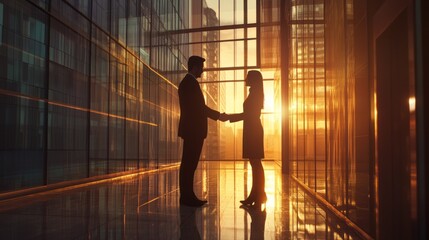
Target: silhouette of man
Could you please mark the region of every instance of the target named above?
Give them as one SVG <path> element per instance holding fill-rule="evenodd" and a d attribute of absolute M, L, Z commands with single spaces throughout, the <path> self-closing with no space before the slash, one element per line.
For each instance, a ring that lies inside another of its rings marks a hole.
<path fill-rule="evenodd" d="M 180 195 L 180 204 L 195 207 L 200 207 L 208 201 L 198 199 L 193 190 L 194 174 L 198 164 L 204 140 L 207 135 L 207 118 L 218 120 L 226 121 L 226 116 L 206 106 L 203 94 L 197 80 L 201 76 L 205 59 L 198 56 L 191 56 L 188 60 L 188 72 L 179 85 L 178 89 L 180 105 L 180 119 L 179 123 L 178 136 L 183 139 L 183 153 L 181 162 L 179 175 Z"/>

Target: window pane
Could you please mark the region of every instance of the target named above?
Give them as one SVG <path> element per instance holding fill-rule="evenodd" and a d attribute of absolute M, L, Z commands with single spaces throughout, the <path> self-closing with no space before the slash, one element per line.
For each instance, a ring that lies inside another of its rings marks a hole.
<path fill-rule="evenodd" d="M 234 10 L 233 12 L 234 6 L 234 1 L 228 0 L 220 0 L 220 15 L 219 13 L 220 19 L 220 25 L 230 25 L 234 24 Z"/>

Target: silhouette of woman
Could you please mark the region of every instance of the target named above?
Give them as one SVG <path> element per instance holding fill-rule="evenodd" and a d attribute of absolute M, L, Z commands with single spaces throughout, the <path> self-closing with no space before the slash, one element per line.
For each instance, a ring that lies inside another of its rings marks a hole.
<path fill-rule="evenodd" d="M 235 122 L 243 120 L 243 158 L 248 158 L 252 168 L 252 188 L 248 197 L 244 200 L 239 201 L 244 205 L 251 206 L 260 206 L 268 200 L 265 191 L 265 183 L 264 170 L 261 161 L 264 156 L 263 128 L 260 120 L 261 110 L 263 108 L 264 96 L 262 74 L 258 71 L 252 70 L 248 72 L 246 79 L 246 86 L 250 87 L 248 96 L 243 104 L 243 112 L 236 114 L 228 114 L 227 118 L 231 122 Z"/>

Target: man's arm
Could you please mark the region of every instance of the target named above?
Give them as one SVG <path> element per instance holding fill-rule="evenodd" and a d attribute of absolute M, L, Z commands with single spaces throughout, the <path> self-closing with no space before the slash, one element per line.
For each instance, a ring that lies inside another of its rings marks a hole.
<path fill-rule="evenodd" d="M 210 108 L 206 105 L 205 106 L 205 112 L 206 116 L 214 120 L 218 120 L 220 116 L 220 112 L 212 109 Z"/>

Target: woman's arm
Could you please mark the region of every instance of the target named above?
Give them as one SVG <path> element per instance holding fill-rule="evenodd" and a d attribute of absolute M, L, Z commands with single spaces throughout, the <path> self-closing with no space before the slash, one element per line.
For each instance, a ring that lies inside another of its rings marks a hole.
<path fill-rule="evenodd" d="M 259 100 L 256 95 L 252 94 L 250 94 L 248 98 L 246 100 L 244 106 L 243 113 L 229 114 L 228 113 L 230 122 L 235 122 L 244 120 L 249 119 L 247 120 L 255 119 L 259 119 L 261 114 L 261 105 L 258 100 Z"/>
<path fill-rule="evenodd" d="M 231 122 L 235 122 L 244 120 L 246 118 L 246 114 L 244 111 L 243 113 L 229 114 L 228 113 L 229 121 Z"/>

